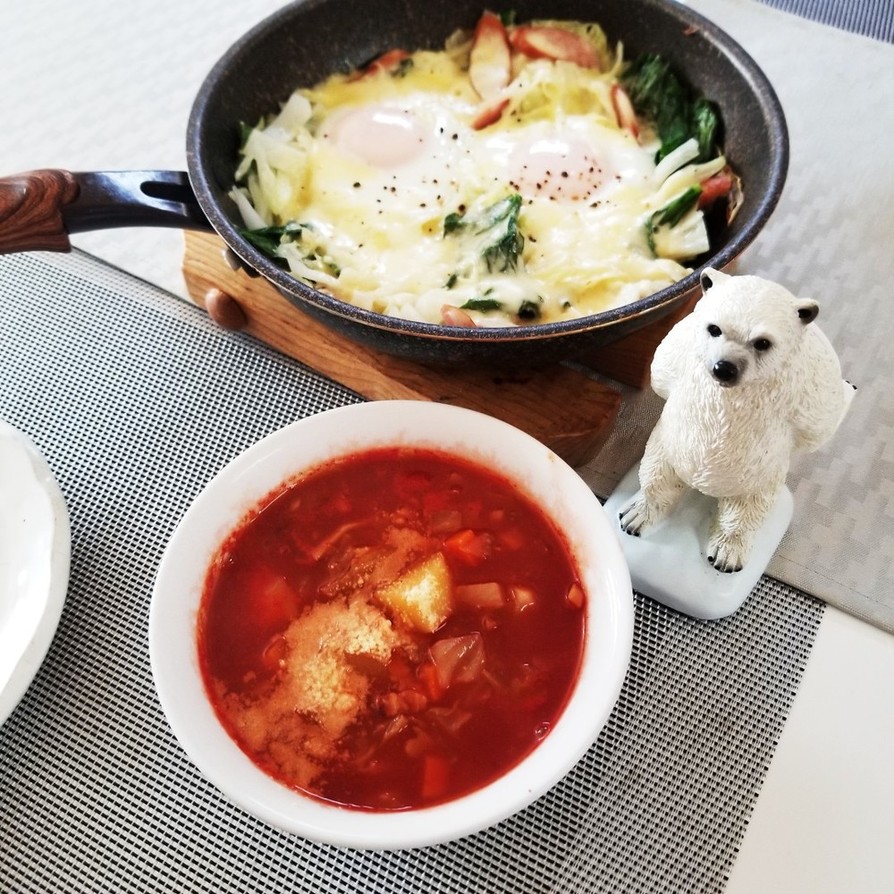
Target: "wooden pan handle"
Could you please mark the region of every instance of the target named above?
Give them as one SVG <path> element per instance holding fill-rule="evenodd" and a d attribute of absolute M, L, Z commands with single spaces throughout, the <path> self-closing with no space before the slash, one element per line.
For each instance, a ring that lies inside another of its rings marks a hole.
<path fill-rule="evenodd" d="M 69 251 L 71 246 L 63 221 L 62 208 L 78 197 L 79 187 L 73 174 L 63 170 L 43 169 L 15 175 L 0 179 L 0 254 L 34 250 Z"/>

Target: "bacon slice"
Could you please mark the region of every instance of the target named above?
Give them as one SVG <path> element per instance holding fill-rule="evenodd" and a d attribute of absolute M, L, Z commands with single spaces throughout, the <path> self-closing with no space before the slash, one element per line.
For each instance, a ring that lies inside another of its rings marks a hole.
<path fill-rule="evenodd" d="M 586 68 L 601 68 L 601 61 L 596 50 L 586 39 L 577 34 L 559 27 L 530 25 L 513 28 L 509 33 L 509 42 L 512 48 L 528 56 L 535 58 L 547 58 L 555 60 L 571 62 Z"/>
<path fill-rule="evenodd" d="M 639 125 L 634 108 L 628 94 L 619 84 L 612 84 L 610 95 L 613 109 L 620 129 L 626 130 L 637 140 L 639 136 Z"/>
<path fill-rule="evenodd" d="M 379 72 L 392 72 L 406 59 L 411 55 L 408 52 L 402 49 L 395 48 L 384 53 L 375 59 L 359 72 L 354 75 L 350 80 L 358 80 L 368 76 L 373 75 Z"/>
<path fill-rule="evenodd" d="M 480 130 L 498 121 L 509 102 L 509 97 L 497 97 L 496 99 L 483 103 L 478 109 L 471 122 L 471 127 L 476 130 Z"/>
<path fill-rule="evenodd" d="M 473 87 L 482 99 L 488 100 L 497 96 L 511 81 L 511 53 L 506 30 L 500 18 L 493 13 L 485 11 L 480 18 L 476 27 L 470 54 L 469 77 Z"/>
<path fill-rule="evenodd" d="M 442 323 L 451 326 L 457 326 L 467 328 L 477 328 L 476 324 L 470 315 L 466 311 L 446 303 L 441 310 Z"/>
<path fill-rule="evenodd" d="M 701 183 L 701 191 L 698 201 L 698 207 L 703 208 L 708 207 L 720 198 L 727 196 L 733 188 L 734 179 L 731 173 L 727 170 L 723 170 L 714 175 Z"/>

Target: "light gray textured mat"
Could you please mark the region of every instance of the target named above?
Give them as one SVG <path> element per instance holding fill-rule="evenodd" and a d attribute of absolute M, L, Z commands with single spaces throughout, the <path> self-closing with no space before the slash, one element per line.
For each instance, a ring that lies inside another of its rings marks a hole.
<path fill-rule="evenodd" d="M 894 316 L 891 312 L 894 254 L 889 247 L 894 226 L 894 167 L 890 163 L 890 135 L 894 130 L 894 45 L 894 11 L 894 4 L 868 0 L 772 0 L 788 13 L 751 0 L 689 0 L 689 4 L 729 32 L 754 57 L 774 86 L 785 111 L 791 139 L 791 163 L 782 197 L 768 224 L 738 261 L 734 272 L 756 275 L 782 283 L 798 296 L 815 298 L 821 305 L 819 324 L 837 350 L 845 377 L 859 388 L 840 430 L 819 452 L 795 456 L 787 483 L 794 496 L 794 518 L 766 573 L 890 632 L 894 632 L 894 504 L 891 496 L 894 485 L 894 390 L 891 386 L 890 346 L 894 340 Z M 625 400 L 613 437 L 583 473 L 596 492 L 606 497 L 640 456 L 662 404 L 648 389 Z M 796 11 L 871 35 L 861 36 L 789 14 Z"/>
<path fill-rule="evenodd" d="M 638 596 L 633 660 L 621 697 L 604 733 L 572 773 L 528 810 L 484 833 L 444 846 L 393 855 L 344 851 L 282 835 L 234 808 L 193 768 L 171 733 L 154 694 L 146 638 L 153 575 L 168 537 L 192 498 L 223 464 L 253 441 L 290 420 L 357 399 L 354 395 L 246 337 L 216 330 L 201 312 L 153 287 L 78 253 L 65 257 L 38 255 L 0 258 L 0 416 L 32 437 L 51 465 L 68 502 L 73 532 L 72 576 L 66 607 L 47 659 L 23 701 L 0 731 L 0 892 L 207 892 L 244 891 L 558 894 L 594 892 L 721 892 L 792 702 L 822 615 L 823 603 L 765 578 L 739 614 L 716 624 L 693 621 Z"/>

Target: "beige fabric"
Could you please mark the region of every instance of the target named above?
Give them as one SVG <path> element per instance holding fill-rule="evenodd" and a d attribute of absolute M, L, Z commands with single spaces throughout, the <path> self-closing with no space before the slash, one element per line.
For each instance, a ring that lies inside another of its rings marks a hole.
<path fill-rule="evenodd" d="M 796 502 L 792 523 L 767 573 L 886 629 L 894 631 L 894 327 L 894 167 L 891 163 L 894 128 L 894 46 L 805 21 L 746 0 L 698 0 L 689 4 L 732 34 L 765 70 L 781 99 L 791 133 L 791 166 L 783 197 L 767 228 L 739 260 L 736 271 L 775 279 L 800 296 L 814 298 L 821 303 L 819 323 L 838 351 L 845 377 L 859 387 L 848 416 L 830 443 L 816 453 L 796 458 L 788 481 Z M 625 400 L 619 424 L 605 450 L 582 472 L 598 493 L 606 495 L 642 448 L 660 409 L 660 401 L 649 392 Z"/>

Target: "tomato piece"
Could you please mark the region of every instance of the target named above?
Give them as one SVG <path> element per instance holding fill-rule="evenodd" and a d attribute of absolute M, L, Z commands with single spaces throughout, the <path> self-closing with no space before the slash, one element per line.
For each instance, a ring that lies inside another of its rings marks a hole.
<path fill-rule="evenodd" d="M 474 34 L 469 63 L 469 77 L 473 87 L 482 99 L 490 99 L 498 95 L 511 81 L 511 54 L 506 29 L 498 16 L 486 10 L 479 20 Z"/>
<path fill-rule="evenodd" d="M 444 549 L 453 558 L 467 565 L 474 566 L 482 564 L 492 553 L 492 536 L 485 532 L 476 532 L 468 527 L 447 538 L 444 542 Z"/>
<path fill-rule="evenodd" d="M 601 62 L 595 49 L 588 41 L 579 35 L 559 27 L 530 25 L 514 28 L 509 34 L 509 42 L 513 49 L 533 58 L 547 58 L 559 61 L 571 62 L 586 68 L 601 68 Z"/>
<path fill-rule="evenodd" d="M 698 200 L 698 207 L 703 208 L 708 207 L 720 198 L 727 196 L 730 192 L 733 186 L 733 176 L 727 171 L 721 171 L 704 181 L 701 185 L 701 193 Z"/>

